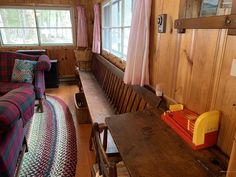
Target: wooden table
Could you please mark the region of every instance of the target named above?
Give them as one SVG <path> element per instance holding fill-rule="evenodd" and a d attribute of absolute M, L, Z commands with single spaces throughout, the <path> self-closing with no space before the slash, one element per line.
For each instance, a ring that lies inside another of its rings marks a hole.
<path fill-rule="evenodd" d="M 227 167 L 227 159 L 214 148 L 206 150 L 193 151 L 178 135 L 161 120 L 160 116 L 162 112 L 156 108 L 140 112 L 117 115 L 106 118 L 106 122 L 123 160 L 129 171 L 132 177 L 202 177 L 225 176 L 225 172 L 223 172 Z"/>

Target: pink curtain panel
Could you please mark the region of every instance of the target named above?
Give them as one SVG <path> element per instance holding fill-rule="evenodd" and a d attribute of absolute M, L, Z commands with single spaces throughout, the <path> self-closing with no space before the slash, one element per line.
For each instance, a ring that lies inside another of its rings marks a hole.
<path fill-rule="evenodd" d="M 78 15 L 78 19 L 77 36 L 77 46 L 80 47 L 88 47 L 88 43 L 87 28 L 87 20 L 86 16 L 85 9 L 84 7 L 78 6 L 77 9 Z"/>
<path fill-rule="evenodd" d="M 101 43 L 100 38 L 101 40 L 100 33 L 100 8 L 99 4 L 95 4 L 94 7 L 94 22 L 93 35 L 93 39 L 92 52 L 100 54 L 100 47 Z"/>
<path fill-rule="evenodd" d="M 130 32 L 128 47 L 127 60 L 125 72 L 124 77 L 124 82 L 127 84 L 144 86 L 143 85 L 149 84 L 149 40 L 150 26 L 151 4 L 152 0 L 135 0 L 134 3 L 133 13 Z"/>

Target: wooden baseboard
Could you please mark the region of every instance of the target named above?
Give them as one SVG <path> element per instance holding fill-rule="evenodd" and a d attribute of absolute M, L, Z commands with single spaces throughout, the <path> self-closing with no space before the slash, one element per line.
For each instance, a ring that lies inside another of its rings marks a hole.
<path fill-rule="evenodd" d="M 70 75 L 66 76 L 60 76 L 59 79 L 59 84 L 62 83 L 76 83 L 76 76 L 74 75 Z"/>

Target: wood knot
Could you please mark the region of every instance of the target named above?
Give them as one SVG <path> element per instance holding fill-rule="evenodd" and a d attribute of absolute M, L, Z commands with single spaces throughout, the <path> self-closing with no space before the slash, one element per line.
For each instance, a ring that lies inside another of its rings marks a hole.
<path fill-rule="evenodd" d="M 186 56 L 186 58 L 189 64 L 192 65 L 193 65 L 193 62 L 190 57 L 187 53 L 186 49 L 183 50 L 183 51 Z"/>
<path fill-rule="evenodd" d="M 142 130 L 143 134 L 149 136 L 154 134 L 153 129 L 150 127 L 146 127 L 142 128 Z"/>
<path fill-rule="evenodd" d="M 229 17 L 226 17 L 225 22 L 226 25 L 230 25 L 232 21 L 231 20 Z"/>

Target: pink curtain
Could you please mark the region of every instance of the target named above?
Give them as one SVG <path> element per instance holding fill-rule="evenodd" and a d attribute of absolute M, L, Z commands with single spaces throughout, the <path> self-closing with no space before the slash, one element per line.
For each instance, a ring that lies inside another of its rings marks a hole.
<path fill-rule="evenodd" d="M 151 0 L 135 0 L 134 3 L 133 13 L 130 32 L 128 47 L 128 50 L 126 66 L 124 77 L 124 82 L 127 84 L 136 85 L 140 85 L 142 86 L 146 84 L 149 84 L 149 38 L 151 7 Z"/>
<path fill-rule="evenodd" d="M 93 39 L 92 52 L 100 54 L 100 44 L 101 46 L 100 37 L 101 39 L 100 34 L 100 8 L 99 4 L 95 4 L 94 7 L 94 22 L 93 35 Z"/>
<path fill-rule="evenodd" d="M 84 7 L 78 6 L 77 9 L 78 15 L 78 19 L 77 36 L 77 46 L 80 47 L 88 47 L 88 43 L 87 28 L 87 20 L 86 16 L 85 9 Z"/>

